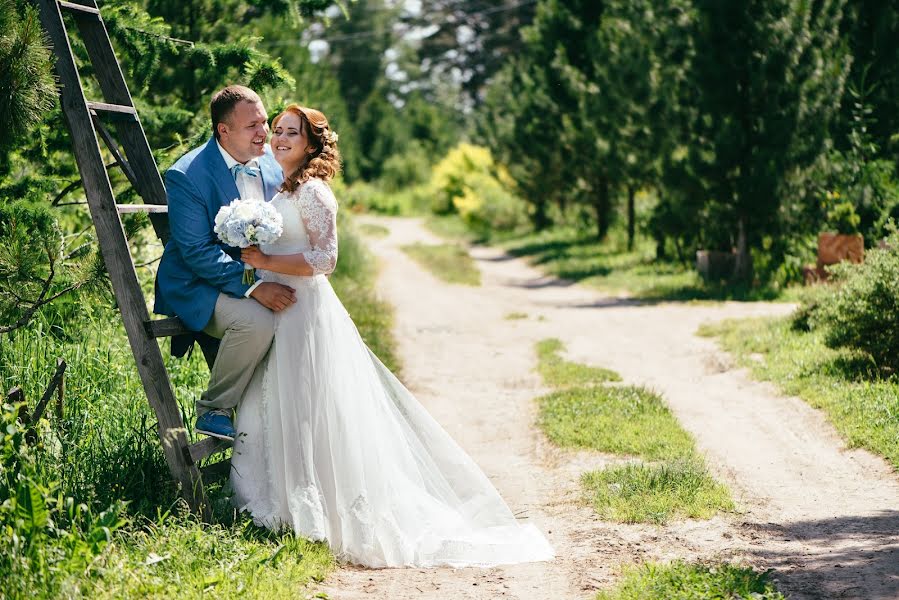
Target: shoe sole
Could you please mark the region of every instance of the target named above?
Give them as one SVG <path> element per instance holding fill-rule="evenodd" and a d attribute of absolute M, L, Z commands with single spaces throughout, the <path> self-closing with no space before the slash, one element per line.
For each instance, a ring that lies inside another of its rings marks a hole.
<path fill-rule="evenodd" d="M 209 431 L 200 429 L 195 429 L 196 433 L 201 434 L 220 439 L 233 442 L 235 438 L 232 436 L 228 436 L 224 434 Z"/>

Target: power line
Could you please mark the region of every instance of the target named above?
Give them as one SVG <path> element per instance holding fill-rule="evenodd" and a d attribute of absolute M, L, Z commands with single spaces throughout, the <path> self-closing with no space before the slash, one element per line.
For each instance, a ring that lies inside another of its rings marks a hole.
<path fill-rule="evenodd" d="M 395 32 L 391 29 L 387 28 L 381 28 L 370 30 L 350 33 L 328 38 L 318 38 L 306 41 L 300 40 L 282 40 L 263 42 L 259 45 L 264 47 L 308 45 L 314 42 L 324 42 L 329 44 L 336 43 L 358 39 L 374 37 L 378 35 L 389 34 Z M 540 0 L 523 0 L 512 5 L 496 7 L 481 10 L 469 13 L 466 16 L 470 18 L 477 18 L 489 15 L 512 10 L 537 3 Z"/>

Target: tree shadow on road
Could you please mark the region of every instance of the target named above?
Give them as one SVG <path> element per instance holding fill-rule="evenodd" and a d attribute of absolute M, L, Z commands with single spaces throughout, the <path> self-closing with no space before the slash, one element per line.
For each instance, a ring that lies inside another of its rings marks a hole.
<path fill-rule="evenodd" d="M 782 591 L 792 598 L 854 598 L 868 600 L 894 600 L 899 597 L 899 511 L 887 510 L 875 515 L 840 517 L 828 519 L 798 521 L 784 524 L 745 524 L 748 530 L 762 533 L 762 538 L 784 541 L 751 550 L 765 565 L 775 571 L 774 577 Z M 787 550 L 791 542 L 813 547 L 798 552 Z"/>

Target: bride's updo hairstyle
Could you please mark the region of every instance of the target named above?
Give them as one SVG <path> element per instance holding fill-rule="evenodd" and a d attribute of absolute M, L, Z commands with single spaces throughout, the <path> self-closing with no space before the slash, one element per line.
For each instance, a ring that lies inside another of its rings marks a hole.
<path fill-rule="evenodd" d="M 309 145 L 315 148 L 313 152 L 307 155 L 305 162 L 297 170 L 286 176 L 281 191 L 292 192 L 309 179 L 314 177 L 327 181 L 331 180 L 340 170 L 340 155 L 337 147 L 338 135 L 331 130 L 327 119 L 323 113 L 315 109 L 300 106 L 296 104 L 290 104 L 272 121 L 272 130 L 276 127 L 280 119 L 288 112 L 295 114 L 299 117 Z"/>

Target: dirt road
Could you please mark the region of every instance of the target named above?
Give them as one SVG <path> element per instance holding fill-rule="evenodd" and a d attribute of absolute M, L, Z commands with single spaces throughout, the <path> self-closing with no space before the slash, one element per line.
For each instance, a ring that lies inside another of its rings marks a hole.
<path fill-rule="evenodd" d="M 396 308 L 396 331 L 405 382 L 432 414 L 485 470 L 515 513 L 541 527 L 557 550 L 556 561 L 491 569 L 379 570 L 340 568 L 322 587 L 332 599 L 587 599 L 616 579 L 621 565 L 647 560 L 736 560 L 775 570 L 775 580 L 791 598 L 899 599 L 899 479 L 883 460 L 863 451 L 847 450 L 823 416 L 800 400 L 782 396 L 770 385 L 751 381 L 712 341 L 694 336 L 699 324 L 727 318 L 786 314 L 790 306 L 761 303 L 681 304 L 645 305 L 553 279 L 493 248 L 474 248 L 471 252 L 483 274 L 482 287 L 445 285 L 409 259 L 398 247 L 411 242 L 441 243 L 415 219 L 366 219 L 390 228 L 390 236 L 369 241 L 382 264 L 378 292 Z M 705 521 L 685 521 L 662 527 L 601 522 L 579 500 L 579 474 L 617 459 L 597 453 L 563 451 L 550 446 L 535 428 L 535 397 L 547 392 L 535 372 L 534 343 L 549 336 L 562 339 L 572 360 L 615 369 L 629 383 L 650 386 L 661 393 L 685 428 L 693 434 L 714 475 L 732 489 L 740 511 Z M 528 314 L 524 319 L 506 319 L 513 312 Z"/>

